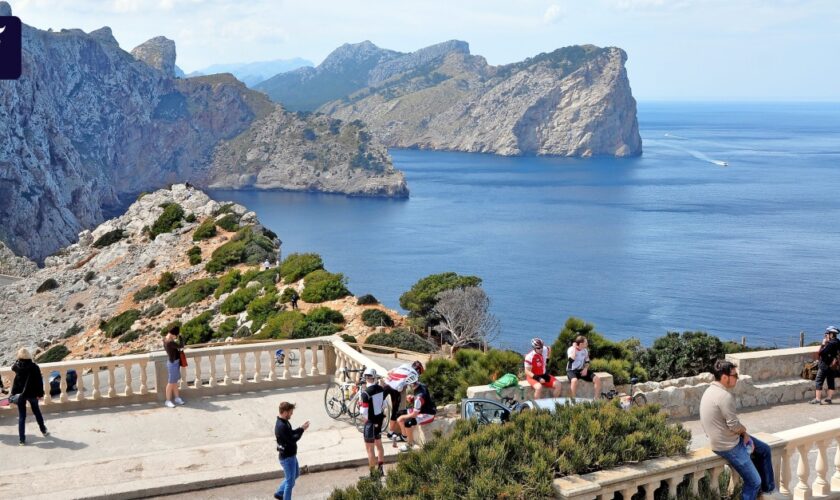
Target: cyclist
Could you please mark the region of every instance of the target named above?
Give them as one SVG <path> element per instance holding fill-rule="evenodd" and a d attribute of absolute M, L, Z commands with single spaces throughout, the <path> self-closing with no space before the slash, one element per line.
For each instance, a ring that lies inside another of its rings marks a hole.
<path fill-rule="evenodd" d="M 599 377 L 590 370 L 590 358 L 588 348 L 588 342 L 585 336 L 579 335 L 575 339 L 567 351 L 567 376 L 570 382 L 570 387 L 571 397 L 575 399 L 577 386 L 580 380 L 594 383 L 594 398 L 597 399 L 601 393 L 601 381 Z"/>
<path fill-rule="evenodd" d="M 365 445 L 368 456 L 371 477 L 383 474 L 384 452 L 381 437 L 382 425 L 384 421 L 384 390 L 376 381 L 377 374 L 375 368 L 366 368 L 363 375 L 367 388 L 360 394 L 361 402 L 361 416 L 365 422 L 363 433 Z M 375 453 L 378 452 L 378 461 Z"/>
<path fill-rule="evenodd" d="M 392 410 L 390 415 L 389 430 L 387 434 L 388 438 L 394 441 L 406 441 L 405 437 L 399 432 L 400 428 L 396 421 L 399 413 L 401 398 L 401 394 L 405 389 L 408 384 L 409 379 L 418 380 L 424 369 L 423 364 L 419 361 L 415 361 L 411 364 L 404 364 L 394 369 L 389 371 L 385 378 L 385 382 L 384 392 L 386 397 L 390 397 Z"/>
<path fill-rule="evenodd" d="M 545 346 L 543 340 L 539 338 L 533 338 L 531 341 L 532 350 L 525 356 L 524 363 L 524 368 L 527 381 L 535 391 L 535 399 L 541 399 L 545 388 L 553 389 L 553 393 L 554 397 L 560 397 L 561 393 L 561 384 L 557 381 L 555 377 L 547 373 L 546 366 L 551 350 L 548 346 Z"/>
<path fill-rule="evenodd" d="M 400 446 L 400 451 L 407 452 L 414 446 L 413 431 L 413 427 L 419 425 L 425 425 L 433 421 L 436 413 L 436 407 L 433 401 L 426 385 L 420 383 L 418 378 L 414 376 L 410 376 L 408 383 L 413 387 L 413 403 L 411 407 L 400 411 L 397 420 L 401 430 L 402 434 L 406 436 L 407 443 Z M 406 401 L 411 401 L 411 396 Z"/>

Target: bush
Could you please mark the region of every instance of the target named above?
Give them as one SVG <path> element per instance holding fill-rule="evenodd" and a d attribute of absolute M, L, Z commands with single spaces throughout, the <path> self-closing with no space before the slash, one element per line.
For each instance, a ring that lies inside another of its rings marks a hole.
<path fill-rule="evenodd" d="M 253 321 L 251 329 L 253 332 L 257 332 L 262 326 L 268 318 L 271 315 L 277 311 L 277 297 L 276 293 L 269 292 L 263 296 L 255 299 L 248 304 L 247 308 L 249 320 Z"/>
<path fill-rule="evenodd" d="M 678 424 L 668 424 L 664 413 L 655 405 L 623 410 L 613 403 L 597 402 L 562 407 L 552 414 L 547 411 L 531 411 L 515 415 L 508 424 L 500 425 L 481 425 L 475 419 L 457 421 L 451 435 L 439 437 L 427 443 L 422 450 L 400 456 L 396 467 L 389 472 L 383 485 L 380 480 L 361 479 L 356 486 L 332 492 L 331 500 L 370 498 L 487 498 L 553 498 L 555 494 L 552 484 L 555 477 L 586 473 L 663 456 L 686 454 L 690 443 L 690 432 Z"/>
<path fill-rule="evenodd" d="M 213 336 L 213 331 L 209 324 L 213 318 L 213 311 L 205 311 L 194 318 L 184 323 L 180 330 L 182 338 L 186 344 L 199 344 L 208 342 Z"/>
<path fill-rule="evenodd" d="M 266 339 L 287 339 L 291 337 L 294 331 L 300 327 L 304 321 L 304 315 L 297 311 L 281 311 L 268 319 L 262 329 L 256 337 Z"/>
<path fill-rule="evenodd" d="M 208 272 L 217 273 L 228 267 L 241 263 L 252 264 L 259 264 L 267 260 L 274 259 L 277 250 L 273 241 L 262 234 L 256 235 L 250 225 L 239 230 L 231 240 L 217 248 L 213 253 L 210 260 L 205 267 Z"/>
<path fill-rule="evenodd" d="M 111 338 L 119 336 L 123 334 L 129 330 L 134 322 L 140 317 L 141 313 L 139 310 L 134 309 L 130 309 L 112 318 L 106 322 L 100 323 L 100 329 L 105 333 L 107 337 Z"/>
<path fill-rule="evenodd" d="M 55 289 L 57 289 L 59 286 L 58 282 L 52 278 L 46 280 L 37 288 L 36 293 L 41 293 Z"/>
<path fill-rule="evenodd" d="M 180 222 L 183 218 L 185 213 L 183 209 L 179 204 L 173 203 L 166 205 L 162 214 L 159 216 L 150 229 L 150 238 L 155 239 L 159 234 L 168 233 L 180 227 Z"/>
<path fill-rule="evenodd" d="M 165 310 L 165 306 L 162 303 L 156 302 L 143 311 L 142 316 L 149 318 L 155 317 L 161 314 Z"/>
<path fill-rule="evenodd" d="M 291 283 L 299 280 L 309 274 L 317 270 L 323 269 L 323 262 L 319 254 L 313 253 L 292 253 L 283 260 L 280 267 L 281 276 L 285 283 Z"/>
<path fill-rule="evenodd" d="M 380 303 L 378 301 L 373 295 L 369 294 L 365 294 L 357 299 L 357 305 L 375 305 Z"/>
<path fill-rule="evenodd" d="M 340 336 L 343 341 L 350 343 L 357 343 L 357 339 L 353 336 L 348 334 L 341 334 Z"/>
<path fill-rule="evenodd" d="M 641 381 L 648 380 L 648 375 L 644 368 L 639 364 L 623 359 L 596 359 L 592 360 L 590 368 L 596 372 L 607 372 L 612 375 L 614 384 L 619 385 L 630 383 L 631 377 L 636 377 Z"/>
<path fill-rule="evenodd" d="M 140 335 L 140 331 L 132 330 L 122 335 L 118 338 L 118 342 L 122 343 L 126 343 L 131 342 L 138 339 Z"/>
<path fill-rule="evenodd" d="M 150 285 L 144 287 L 138 291 L 134 294 L 133 299 L 136 302 L 141 302 L 152 298 L 156 296 L 158 291 L 158 285 Z"/>
<path fill-rule="evenodd" d="M 367 337 L 365 344 L 393 347 L 421 353 L 429 353 L 438 351 L 437 347 L 425 339 L 415 334 L 405 330 L 396 329 L 390 333 L 384 332 L 374 334 Z"/>
<path fill-rule="evenodd" d="M 213 295 L 217 298 L 226 293 L 233 291 L 238 286 L 242 276 L 238 269 L 233 269 L 221 277 L 219 286 Z"/>
<path fill-rule="evenodd" d="M 173 273 L 169 272 L 165 272 L 161 274 L 158 283 L 158 287 L 159 293 L 164 293 L 169 291 L 173 289 L 177 286 L 177 281 Z"/>
<path fill-rule="evenodd" d="M 187 255 L 189 260 L 190 265 L 195 265 L 199 264 L 202 260 L 200 247 L 194 246 L 187 251 Z"/>
<path fill-rule="evenodd" d="M 305 301 L 311 303 L 318 303 L 326 301 L 339 299 L 351 294 L 346 287 L 346 278 L 340 273 L 330 273 L 324 270 L 318 270 L 306 275 L 304 282 L 304 289 L 301 294 L 301 298 Z"/>
<path fill-rule="evenodd" d="M 280 296 L 280 302 L 282 303 L 286 303 L 291 302 L 293 296 L 297 293 L 295 289 L 291 287 L 286 287 L 283 291 Z"/>
<path fill-rule="evenodd" d="M 194 213 L 190 213 L 185 216 L 184 220 L 189 223 L 193 223 L 196 222 L 197 219 L 195 214 Z"/>
<path fill-rule="evenodd" d="M 248 270 L 245 274 L 243 274 L 239 284 L 242 289 L 249 283 L 255 281 L 259 283 L 266 289 L 275 288 L 278 272 L 277 268 L 269 268 L 269 269 L 262 271 L 255 269 Z"/>
<path fill-rule="evenodd" d="M 84 281 L 87 282 L 89 282 L 95 278 L 96 274 L 94 271 L 87 271 L 84 277 Z"/>
<path fill-rule="evenodd" d="M 257 297 L 257 289 L 251 288 L 246 288 L 238 290 L 227 297 L 227 299 L 220 305 L 220 312 L 226 315 L 231 315 L 238 314 L 246 310 L 247 306 Z"/>
<path fill-rule="evenodd" d="M 381 310 L 377 309 L 367 309 L 362 314 L 362 319 L 365 325 L 371 327 L 383 326 L 390 327 L 394 326 L 394 321 L 388 314 Z"/>
<path fill-rule="evenodd" d="M 217 333 L 219 337 L 224 338 L 228 337 L 233 335 L 237 328 L 238 324 L 236 317 L 231 317 L 224 320 L 219 326 Z"/>
<path fill-rule="evenodd" d="M 482 280 L 474 276 L 461 276 L 453 272 L 429 275 L 415 283 L 410 290 L 402 294 L 399 300 L 401 308 L 409 311 L 411 316 L 418 317 L 423 317 L 428 316 L 437 301 L 436 297 L 441 291 L 462 287 L 479 286 Z"/>
<path fill-rule="evenodd" d="M 208 239 L 217 235 L 215 222 L 212 218 L 208 218 L 201 223 L 195 230 L 192 237 L 193 241 L 199 241 Z"/>
<path fill-rule="evenodd" d="M 479 350 L 467 349 L 461 349 L 456 354 L 454 360 L 439 359 L 430 361 L 426 367 L 425 373 L 421 377 L 424 383 L 428 384 L 434 400 L 439 404 L 458 402 L 465 396 L 467 388 L 471 386 L 488 384 L 506 373 L 512 373 L 520 375 L 523 365 L 523 357 L 517 352 L 491 349 L 485 353 Z"/>
<path fill-rule="evenodd" d="M 234 213 L 233 211 L 234 203 L 228 203 L 221 205 L 213 214 L 214 217 L 218 217 L 220 215 L 225 214 Z"/>
<path fill-rule="evenodd" d="M 66 346 L 62 345 L 55 345 L 42 354 L 36 358 L 36 363 L 46 363 L 57 362 L 61 361 L 70 354 L 69 350 Z"/>
<path fill-rule="evenodd" d="M 103 248 L 108 246 L 121 240 L 125 237 L 125 231 L 122 229 L 115 229 L 108 232 L 99 237 L 93 244 L 94 247 L 99 248 Z"/>
<path fill-rule="evenodd" d="M 686 331 L 681 334 L 674 332 L 669 332 L 663 337 L 656 339 L 651 347 L 641 357 L 641 362 L 652 380 L 663 380 L 681 377 L 694 376 L 704 372 L 712 371 L 715 361 L 723 358 L 725 354 L 722 342 L 716 337 L 712 336 L 705 332 L 692 332 Z"/>
<path fill-rule="evenodd" d="M 291 339 L 316 338 L 314 337 L 330 336 L 342 330 L 341 326 L 330 323 L 323 323 L 305 320 L 295 328 L 291 335 Z"/>
<path fill-rule="evenodd" d="M 338 323 L 340 324 L 345 322 L 345 318 L 340 312 L 328 307 L 319 307 L 311 310 L 306 316 L 308 321 L 319 323 Z"/>
<path fill-rule="evenodd" d="M 229 232 L 233 232 L 238 230 L 239 226 L 238 227 L 239 217 L 235 214 L 231 213 L 224 216 L 215 222 L 215 225 Z"/>
<path fill-rule="evenodd" d="M 203 300 L 212 294 L 217 287 L 219 283 L 218 279 L 208 278 L 193 281 L 185 284 L 173 291 L 165 300 L 166 305 L 173 308 L 184 307 L 190 304 Z"/>
<path fill-rule="evenodd" d="M 65 331 L 61 336 L 62 340 L 76 335 L 82 332 L 83 328 L 80 326 L 76 324 L 74 324 Z"/>

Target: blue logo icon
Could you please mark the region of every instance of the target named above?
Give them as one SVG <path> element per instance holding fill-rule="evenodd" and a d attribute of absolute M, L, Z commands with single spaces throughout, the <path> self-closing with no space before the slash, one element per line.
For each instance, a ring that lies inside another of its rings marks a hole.
<path fill-rule="evenodd" d="M 13 80 L 17 79 L 21 76 L 22 66 L 22 27 L 20 19 L 14 16 L 0 16 L 0 79 L 5 80 Z"/>

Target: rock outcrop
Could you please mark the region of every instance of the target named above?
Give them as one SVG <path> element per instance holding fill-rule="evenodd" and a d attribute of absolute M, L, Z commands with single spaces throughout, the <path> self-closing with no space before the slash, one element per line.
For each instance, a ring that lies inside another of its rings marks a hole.
<path fill-rule="evenodd" d="M 16 255 L 4 244 L 0 241 L 0 275 L 19 277 L 25 277 L 33 275 L 38 269 L 37 265 L 28 259 Z"/>
<path fill-rule="evenodd" d="M 158 36 L 147 41 L 133 49 L 130 53 L 137 59 L 162 72 L 168 76 L 175 77 L 176 46 L 174 41 L 162 36 Z"/>
<path fill-rule="evenodd" d="M 308 189 L 359 195 L 408 196 L 403 174 L 394 169 L 386 150 L 376 141 L 358 133 L 358 127 L 332 119 L 326 127 L 334 134 L 320 134 L 287 150 L 282 142 L 296 133 L 323 128 L 326 118 L 285 112 L 263 94 L 249 89 L 230 75 L 215 75 L 186 79 L 174 78 L 174 52 L 168 40 L 144 44 L 135 51 L 143 61 L 120 49 L 108 27 L 86 34 L 80 30 L 45 31 L 23 26 L 24 69 L 20 81 L 0 81 L 0 239 L 16 253 L 40 262 L 49 254 L 74 242 L 78 233 L 104 220 L 103 210 L 121 206 L 120 197 L 156 189 L 171 183 L 187 181 L 200 186 Z M 233 171 L 246 173 L 246 178 L 229 175 Z M 245 159 L 247 165 L 225 163 Z M 0 1 L 0 8 L 10 10 L 7 3 Z"/>
<path fill-rule="evenodd" d="M 368 124 L 373 135 L 392 147 L 450 150 L 508 155 L 611 156 L 635 156 L 642 152 L 634 101 L 625 68 L 626 54 L 618 47 L 599 48 L 591 45 L 566 47 L 505 66 L 490 66 L 482 57 L 470 55 L 466 42 L 450 41 L 407 54 L 381 49 L 368 42 L 340 47 L 319 66 L 279 75 L 257 86 L 274 100 L 292 109 L 316 110 L 344 120 L 361 120 Z M 329 85 L 340 78 L 341 84 Z"/>

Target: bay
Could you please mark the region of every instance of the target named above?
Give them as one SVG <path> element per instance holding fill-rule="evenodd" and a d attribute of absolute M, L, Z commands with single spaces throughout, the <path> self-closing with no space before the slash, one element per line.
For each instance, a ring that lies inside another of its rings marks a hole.
<path fill-rule="evenodd" d="M 524 351 L 531 336 L 553 339 L 568 316 L 577 316 L 594 323 L 598 331 L 613 339 L 638 337 L 647 345 L 667 331 L 702 330 L 734 341 L 746 336 L 749 345 L 798 346 L 799 331 L 806 331 L 809 341 L 819 340 L 826 325 L 840 322 L 838 300 L 840 233 L 840 103 L 659 103 L 651 102 L 638 105 L 644 155 L 634 159 L 517 157 L 410 150 L 391 150 L 395 166 L 405 172 L 412 197 L 404 201 L 276 191 L 211 191 L 215 199 L 236 201 L 257 212 L 259 219 L 283 239 L 282 253 L 313 251 L 322 255 L 329 270 L 346 274 L 353 294 L 372 293 L 387 306 L 399 309 L 398 297 L 427 274 L 449 271 L 480 276 L 504 331 L 495 345 Z"/>

